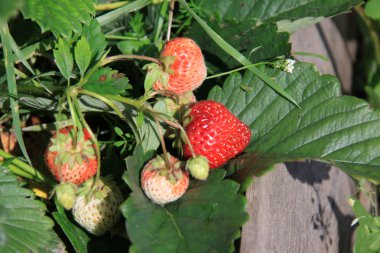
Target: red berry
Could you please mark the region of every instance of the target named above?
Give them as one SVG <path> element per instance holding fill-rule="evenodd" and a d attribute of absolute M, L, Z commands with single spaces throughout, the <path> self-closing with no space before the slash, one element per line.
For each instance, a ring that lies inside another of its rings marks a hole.
<path fill-rule="evenodd" d="M 167 167 L 163 158 L 159 156 L 149 161 L 144 167 L 141 174 L 141 185 L 147 197 L 153 202 L 157 204 L 163 205 L 167 203 L 172 202 L 180 198 L 186 191 L 188 187 L 189 183 L 189 175 L 187 171 L 183 171 L 177 158 L 169 155 L 170 168 Z"/>
<path fill-rule="evenodd" d="M 206 157 L 209 163 L 211 169 L 216 168 L 226 163 L 226 162 L 240 153 L 246 148 L 250 141 L 251 135 L 249 127 L 242 122 L 223 105 L 217 102 L 209 100 L 205 100 L 192 104 L 184 119 L 185 125 L 185 130 L 196 155 L 202 155 Z M 188 144 L 185 144 L 183 148 L 185 158 L 193 157 Z"/>
<path fill-rule="evenodd" d="M 48 147 L 45 153 L 45 160 L 49 169 L 57 181 L 62 182 L 70 182 L 79 185 L 96 174 L 98 163 L 95 151 L 95 147 L 87 130 L 77 130 L 77 142 L 76 146 L 73 145 L 74 137 L 74 130 L 72 126 L 68 126 L 59 130 L 59 134 L 55 133 L 51 139 Z"/>
<path fill-rule="evenodd" d="M 188 38 L 176 38 L 167 42 L 160 55 L 160 58 L 166 68 L 165 71 L 169 73 L 168 83 L 164 84 L 160 79 L 155 82 L 153 86 L 154 90 L 164 90 L 171 91 L 177 94 L 182 94 L 195 89 L 201 85 L 207 74 L 207 70 L 201 50 L 197 44 L 192 40 Z"/>

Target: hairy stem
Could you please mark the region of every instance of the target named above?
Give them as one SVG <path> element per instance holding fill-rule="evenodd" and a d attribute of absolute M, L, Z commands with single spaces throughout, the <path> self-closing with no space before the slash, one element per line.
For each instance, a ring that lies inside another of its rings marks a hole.
<path fill-rule="evenodd" d="M 162 65 L 162 64 L 158 59 L 151 57 L 140 55 L 114 55 L 116 56 L 111 56 L 103 59 L 101 62 L 101 66 L 104 66 L 108 64 L 116 61 L 131 60 L 135 59 L 139 60 L 143 60 L 153 62 L 159 64 L 157 65 Z"/>

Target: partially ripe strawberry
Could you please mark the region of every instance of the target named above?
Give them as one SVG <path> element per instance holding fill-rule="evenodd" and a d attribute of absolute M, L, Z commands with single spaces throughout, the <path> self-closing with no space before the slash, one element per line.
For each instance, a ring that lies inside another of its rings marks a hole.
<path fill-rule="evenodd" d="M 176 158 L 168 154 L 169 164 L 170 162 L 170 168 L 167 167 L 164 159 L 162 156 L 158 156 L 147 163 L 144 167 L 141 174 L 141 185 L 147 197 L 153 202 L 157 204 L 162 205 L 172 202 L 180 198 L 186 191 L 188 187 L 189 183 L 189 177 L 188 172 L 182 170 L 181 166 L 181 162 Z"/>
<path fill-rule="evenodd" d="M 216 168 L 226 163 L 226 162 L 240 153 L 246 148 L 250 141 L 251 135 L 249 127 L 242 122 L 234 115 L 222 104 L 211 100 L 204 100 L 190 105 L 183 119 L 185 130 L 196 155 L 201 155 L 206 157 L 209 163 L 211 169 Z M 189 146 L 186 142 L 183 147 L 184 156 L 187 158 L 193 157 Z"/>
<path fill-rule="evenodd" d="M 186 92 L 194 90 L 202 84 L 207 74 L 207 70 L 201 50 L 197 44 L 192 39 L 182 37 L 178 38 L 175 38 L 167 42 L 160 55 L 160 58 L 164 66 L 164 71 L 169 74 L 167 83 L 163 83 L 162 79 L 158 79 L 153 85 L 153 90 L 164 90 L 171 91 L 177 94 L 182 94 Z"/>
<path fill-rule="evenodd" d="M 93 187 L 94 181 L 94 177 L 85 182 L 79 191 L 79 195 L 76 199 L 72 212 L 75 221 L 89 232 L 95 235 L 102 235 L 113 227 L 120 219 L 120 212 L 119 207 L 123 200 L 123 197 L 121 192 L 114 182 L 106 178 L 100 178 L 100 179 L 95 187 Z"/>
<path fill-rule="evenodd" d="M 52 137 L 45 153 L 45 159 L 47 166 L 57 181 L 62 182 L 70 182 L 79 185 L 96 174 L 98 163 L 95 151 L 95 147 L 87 130 L 80 130 L 78 129 L 76 138 L 78 142 L 74 146 L 74 138 L 75 132 L 73 126 L 69 126 L 61 129 L 56 133 Z"/>

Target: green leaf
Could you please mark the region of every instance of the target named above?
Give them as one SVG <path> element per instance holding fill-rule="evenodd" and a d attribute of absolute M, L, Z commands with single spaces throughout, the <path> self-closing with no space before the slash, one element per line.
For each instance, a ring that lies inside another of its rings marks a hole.
<path fill-rule="evenodd" d="M 47 252 L 51 246 L 51 242 L 57 237 L 52 229 L 53 225 L 52 220 L 45 216 L 46 207 L 43 203 L 35 199 L 33 192 L 22 187 L 17 177 L 9 173 L 5 167 L 0 167 L 0 252 L 14 253 L 41 252 Z"/>
<path fill-rule="evenodd" d="M 6 75 L 7 85 L 8 91 L 10 95 L 9 99 L 10 101 L 10 106 L 12 117 L 12 125 L 15 131 L 16 138 L 20 148 L 24 156 L 30 165 L 31 161 L 28 155 L 25 144 L 23 138 L 21 127 L 20 114 L 18 101 L 13 97 L 17 97 L 17 85 L 15 75 L 14 61 L 12 51 L 12 38 L 10 34 L 8 26 L 6 22 L 0 20 L 0 37 L 3 44 L 4 61 L 6 70 Z"/>
<path fill-rule="evenodd" d="M 380 217 L 376 217 L 369 214 L 368 212 L 358 200 L 354 198 L 350 198 L 349 201 L 355 214 L 356 218 L 353 223 L 359 223 L 359 225 L 355 232 L 355 236 L 354 253 L 374 253 L 379 252 L 380 248 Z"/>
<path fill-rule="evenodd" d="M 117 44 L 118 49 L 122 52 L 122 54 L 128 55 L 131 54 L 137 54 L 141 53 L 144 48 L 152 45 L 152 43 L 150 40 L 146 39 L 142 40 L 128 40 L 122 41 L 118 43 Z"/>
<path fill-rule="evenodd" d="M 82 32 L 82 23 L 88 24 L 91 20 L 91 15 L 95 14 L 94 4 L 92 0 L 57 0 L 53 1 L 43 0 L 25 0 L 25 5 L 20 9 L 25 18 L 29 18 L 38 23 L 43 32 L 50 30 L 57 37 L 62 36 L 68 39 L 72 34 L 72 32 L 79 34 Z"/>
<path fill-rule="evenodd" d="M 281 86 L 301 105 L 301 110 L 281 99 L 258 78 L 248 71 L 242 76 L 238 74 L 231 75 L 224 84 L 223 88 L 215 86 L 211 91 L 208 98 L 225 104 L 228 108 L 251 128 L 252 134 L 252 139 L 247 151 L 257 153 L 271 154 L 284 161 L 300 158 L 311 158 L 325 161 L 335 165 L 353 176 L 368 178 L 380 183 L 380 135 L 377 130 L 380 126 L 380 111 L 375 111 L 363 100 L 348 96 L 341 96 L 339 82 L 335 77 L 328 75 L 321 76 L 311 64 L 300 63 L 295 65 L 293 73 L 289 74 L 276 69 L 265 69 L 266 74 L 276 79 Z M 241 167 L 247 170 L 256 170 L 254 163 L 247 158 L 247 163 L 240 163 Z M 246 92 L 238 87 L 242 84 L 252 87 L 252 92 Z"/>
<path fill-rule="evenodd" d="M 15 15 L 20 7 L 24 4 L 24 1 L 22 0 L 11 0 L 13 1 L 7 0 L 0 0 L 0 16 L 1 22 L 6 22 L 8 19 L 9 18 Z"/>
<path fill-rule="evenodd" d="M 75 60 L 78 66 L 82 76 L 83 76 L 85 72 L 91 61 L 92 55 L 92 51 L 88 42 L 85 36 L 82 36 L 77 42 L 75 47 L 74 50 Z"/>
<path fill-rule="evenodd" d="M 64 209 L 63 208 L 58 202 L 59 201 L 55 201 L 56 206 L 57 208 L 57 212 L 53 212 L 52 214 L 54 218 L 59 225 L 62 229 L 67 237 L 74 248 L 76 252 L 86 253 L 87 251 L 87 245 L 90 240 L 89 236 L 81 229 L 77 226 L 75 225 L 68 219 Z"/>
<path fill-rule="evenodd" d="M 72 72 L 73 66 L 73 57 L 71 53 L 71 48 L 70 43 L 66 40 L 60 37 L 56 46 L 56 49 L 53 50 L 54 57 L 58 68 L 64 77 L 68 80 L 69 80 Z"/>
<path fill-rule="evenodd" d="M 92 58 L 95 58 L 95 60 L 99 60 L 99 59 L 104 53 L 107 43 L 105 37 L 105 36 L 101 30 L 100 24 L 98 23 L 96 19 L 92 19 L 89 24 L 84 25 L 83 30 L 83 36 L 85 36 L 90 46 L 92 53 Z"/>
<path fill-rule="evenodd" d="M 256 20 L 249 20 L 238 22 L 233 20 L 229 21 L 219 22 L 215 19 L 214 19 L 208 23 L 211 28 L 248 59 L 252 62 L 256 63 L 264 60 L 274 58 L 278 56 L 289 55 L 290 52 L 289 33 L 278 33 L 276 25 L 272 24 L 264 24 L 256 27 Z M 239 62 L 218 47 L 216 45 L 208 35 L 196 24 L 189 30 L 189 36 L 195 39 L 204 52 L 205 51 L 213 56 L 215 56 L 222 60 L 224 64 L 230 68 L 234 68 L 240 66 Z"/>
<path fill-rule="evenodd" d="M 211 14 L 218 14 L 219 17 L 223 19 L 235 19 L 240 21 L 250 19 L 256 19 L 259 23 L 270 22 L 276 22 L 282 20 L 289 20 L 293 21 L 301 18 L 310 17 L 332 16 L 346 11 L 364 1 L 358 0 L 337 0 L 333 1 L 327 0 L 313 0 L 293 1 L 271 0 L 273 1 L 261 0 L 227 0 L 223 1 L 213 0 L 206 1 L 200 0 L 195 0 L 195 2 L 202 11 Z"/>
<path fill-rule="evenodd" d="M 96 18 L 100 25 L 103 26 L 108 24 L 119 18 L 121 16 L 126 15 L 131 12 L 136 11 L 140 9 L 145 7 L 151 3 L 151 0 L 137 0 L 129 3 L 115 10 L 109 12 Z"/>
<path fill-rule="evenodd" d="M 90 91 L 100 94 L 114 95 L 125 94 L 126 90 L 133 88 L 129 83 L 129 79 L 124 76 L 125 75 L 120 73 L 119 74 L 117 70 L 113 70 L 107 67 L 105 68 L 101 68 L 97 70 L 94 74 L 92 74 L 86 84 L 83 85 L 83 88 Z"/>
<path fill-rule="evenodd" d="M 193 182 L 183 197 L 177 201 L 163 207 L 152 203 L 144 194 L 139 185 L 139 175 L 144 163 L 152 157 L 151 153 L 144 153 L 142 147 L 138 145 L 133 155 L 127 158 L 127 170 L 123 178 L 133 191 L 129 198 L 121 206 L 122 213 L 126 218 L 126 224 L 128 235 L 133 244 L 133 252 L 142 252 L 161 253 L 173 252 L 203 253 L 216 252 L 221 253 L 234 251 L 233 241 L 240 236 L 240 227 L 249 218 L 245 211 L 246 203 L 245 197 L 237 193 L 239 185 L 231 180 L 223 180 L 225 172 L 224 170 L 214 170 L 210 175 L 207 181 L 203 182 L 199 181 Z"/>
<path fill-rule="evenodd" d="M 221 37 L 207 25 L 207 23 L 203 20 L 188 6 L 184 0 L 178 0 L 183 7 L 189 12 L 200 25 L 218 46 L 231 56 L 242 65 L 248 66 L 253 64 L 243 55 L 233 47 L 229 44 Z M 270 78 L 262 71 L 258 67 L 254 66 L 248 67 L 248 69 L 256 75 L 273 89 L 288 100 L 294 104 L 298 106 L 295 100 L 286 92 L 274 81 Z"/>
<path fill-rule="evenodd" d="M 160 145 L 159 133 L 158 128 L 156 122 L 149 117 L 143 117 L 146 115 L 141 114 L 137 114 L 137 115 L 133 117 L 133 120 L 138 127 L 138 129 L 139 135 L 141 139 L 141 143 L 140 143 L 142 146 L 144 151 L 151 150 L 156 150 Z"/>
<path fill-rule="evenodd" d="M 380 0 L 371 0 L 367 2 L 364 9 L 365 10 L 365 14 L 370 18 L 375 19 L 380 19 Z"/>

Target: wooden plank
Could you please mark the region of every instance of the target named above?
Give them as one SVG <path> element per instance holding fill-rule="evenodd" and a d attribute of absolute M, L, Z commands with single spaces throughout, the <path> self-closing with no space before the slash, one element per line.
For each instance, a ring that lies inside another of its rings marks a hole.
<path fill-rule="evenodd" d="M 280 164 L 268 174 L 256 179 L 254 183 L 247 192 L 248 210 L 251 219 L 243 226 L 240 253 L 293 253 L 298 252 L 319 253 L 326 252 L 331 253 L 342 252 L 347 253 L 351 252 L 351 241 L 352 229 L 350 224 L 354 216 L 350 207 L 347 202 L 347 198 L 355 193 L 355 184 L 347 175 L 338 169 L 322 163 L 311 161 L 303 163 L 296 163 Z M 345 84 L 345 92 L 349 91 L 351 86 L 352 64 L 351 54 L 343 52 L 348 48 L 342 46 L 343 40 L 331 20 L 325 20 L 322 25 L 310 26 L 292 35 L 293 51 L 311 52 L 327 56 L 333 59 L 327 62 L 314 57 L 296 57 L 301 60 L 315 63 L 322 74 L 331 74 L 340 73 L 340 78 Z M 335 45 L 341 46 L 340 50 L 335 50 Z M 341 64 L 336 64 L 337 60 Z"/>

